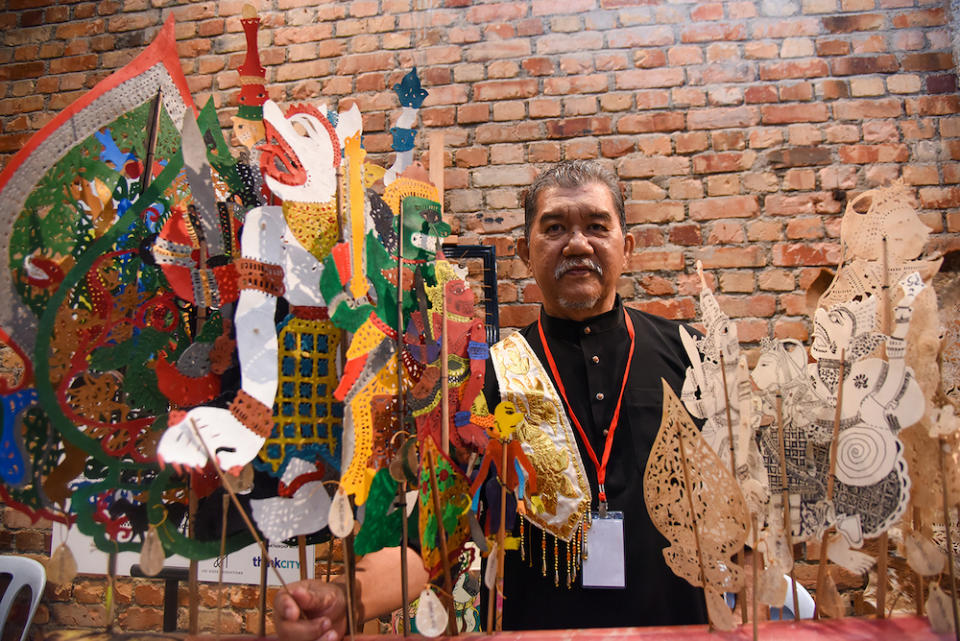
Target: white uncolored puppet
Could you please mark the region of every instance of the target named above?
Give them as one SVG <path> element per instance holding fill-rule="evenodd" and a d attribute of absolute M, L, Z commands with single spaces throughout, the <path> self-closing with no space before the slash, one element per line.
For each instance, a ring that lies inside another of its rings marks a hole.
<path fill-rule="evenodd" d="M 913 301 L 924 286 L 920 274 L 912 273 L 899 283 L 904 295 L 894 310 L 894 326 L 890 337 L 874 332 L 877 300 L 873 297 L 816 310 L 811 355 L 817 360 L 807 367 L 813 395 L 820 401 L 820 410 L 814 421 L 820 431 L 832 430 L 836 413 L 841 365 L 843 372 L 842 404 L 840 408 L 834 491 L 832 510 L 839 535 L 830 540 L 828 550 L 830 559 L 854 571 L 864 571 L 873 561 L 852 549 L 860 546 L 864 538 L 876 537 L 900 519 L 907 506 L 910 487 L 902 445 L 896 437 L 900 430 L 920 420 L 925 412 L 924 396 L 904 358 Z M 886 346 L 887 361 L 872 355 L 884 342 Z M 829 462 L 822 458 L 819 465 L 826 466 Z"/>
<path fill-rule="evenodd" d="M 701 434 L 713 450 L 729 465 L 732 433 L 735 468 L 734 472 L 752 512 L 766 504 L 769 497 L 768 480 L 754 437 L 755 422 L 751 416 L 742 416 L 743 411 L 750 412 L 748 371 L 744 360 L 742 366 L 737 327 L 721 310 L 704 277 L 702 266 L 698 261 L 697 267 L 701 282 L 700 304 L 705 333 L 703 338 L 695 339 L 684 327 L 680 327 L 681 340 L 691 364 L 687 369 L 681 393 L 681 401 L 693 417 L 705 419 Z M 730 428 L 727 420 L 729 414 Z"/>

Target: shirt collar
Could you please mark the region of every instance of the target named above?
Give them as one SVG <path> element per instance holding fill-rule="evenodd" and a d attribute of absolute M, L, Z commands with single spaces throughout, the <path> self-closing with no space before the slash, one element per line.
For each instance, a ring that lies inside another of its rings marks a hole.
<path fill-rule="evenodd" d="M 622 327 L 624 323 L 623 305 L 620 296 L 617 294 L 612 310 L 582 321 L 577 321 L 550 316 L 541 308 L 541 320 L 545 333 L 558 338 L 577 339 L 585 335 L 592 335 L 611 331 Z"/>

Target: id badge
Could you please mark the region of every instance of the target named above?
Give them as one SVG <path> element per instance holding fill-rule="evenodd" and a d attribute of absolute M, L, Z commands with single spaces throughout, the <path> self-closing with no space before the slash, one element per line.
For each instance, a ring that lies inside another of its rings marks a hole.
<path fill-rule="evenodd" d="M 625 589 L 625 571 L 623 511 L 609 511 L 603 519 L 597 512 L 593 512 L 591 525 L 586 538 L 586 557 L 583 562 L 582 571 L 582 587 L 587 588 Z"/>

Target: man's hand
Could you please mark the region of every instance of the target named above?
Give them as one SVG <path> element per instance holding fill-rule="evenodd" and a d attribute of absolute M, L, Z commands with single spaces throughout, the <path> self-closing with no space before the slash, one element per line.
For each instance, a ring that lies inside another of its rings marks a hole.
<path fill-rule="evenodd" d="M 344 585 L 316 580 L 304 580 L 289 584 L 289 592 L 282 590 L 277 593 L 274 603 L 274 618 L 276 633 L 280 641 L 338 641 L 344 637 L 347 627 L 347 611 Z"/>

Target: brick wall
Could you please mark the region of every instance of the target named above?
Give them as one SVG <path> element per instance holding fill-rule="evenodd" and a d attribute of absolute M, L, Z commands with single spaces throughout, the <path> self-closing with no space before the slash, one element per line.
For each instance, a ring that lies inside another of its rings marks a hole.
<path fill-rule="evenodd" d="M 960 248 L 960 112 L 948 0 L 751 0 L 720 2 L 649 0 L 532 0 L 525 2 L 485 2 L 478 0 L 260 0 L 262 57 L 271 98 L 280 102 L 323 101 L 343 109 L 356 100 L 364 113 L 367 149 L 386 160 L 397 102 L 389 88 L 414 64 L 430 93 L 422 113 L 422 127 L 446 132 L 446 211 L 461 241 L 496 245 L 504 326 L 519 326 L 535 315 L 540 293 L 514 251 L 523 220 L 517 193 L 538 169 L 563 158 L 601 158 L 618 172 L 626 187 L 628 225 L 639 247 L 618 289 L 636 306 L 673 318 L 692 319 L 697 315 L 695 261 L 702 260 L 724 310 L 738 320 L 741 339 L 749 346 L 765 336 L 808 338 L 803 290 L 821 270 L 839 260 L 839 222 L 845 200 L 866 189 L 899 178 L 915 188 L 920 216 L 934 231 L 930 245 L 945 250 Z M 239 21 L 243 0 L 213 2 L 0 0 L 0 163 L 5 163 L 32 133 L 101 78 L 136 56 L 173 12 L 183 68 L 198 105 L 213 97 L 226 127 L 235 108 L 244 43 Z M 5 549 L 44 536 L 43 530 L 11 529 L 0 530 Z M 138 581 L 128 590 L 129 610 L 154 608 L 155 595 L 140 602 Z M 80 581 L 69 594 L 51 593 L 53 616 L 62 597 L 82 604 Z M 248 615 L 237 614 L 238 625 L 251 629 Z"/>

